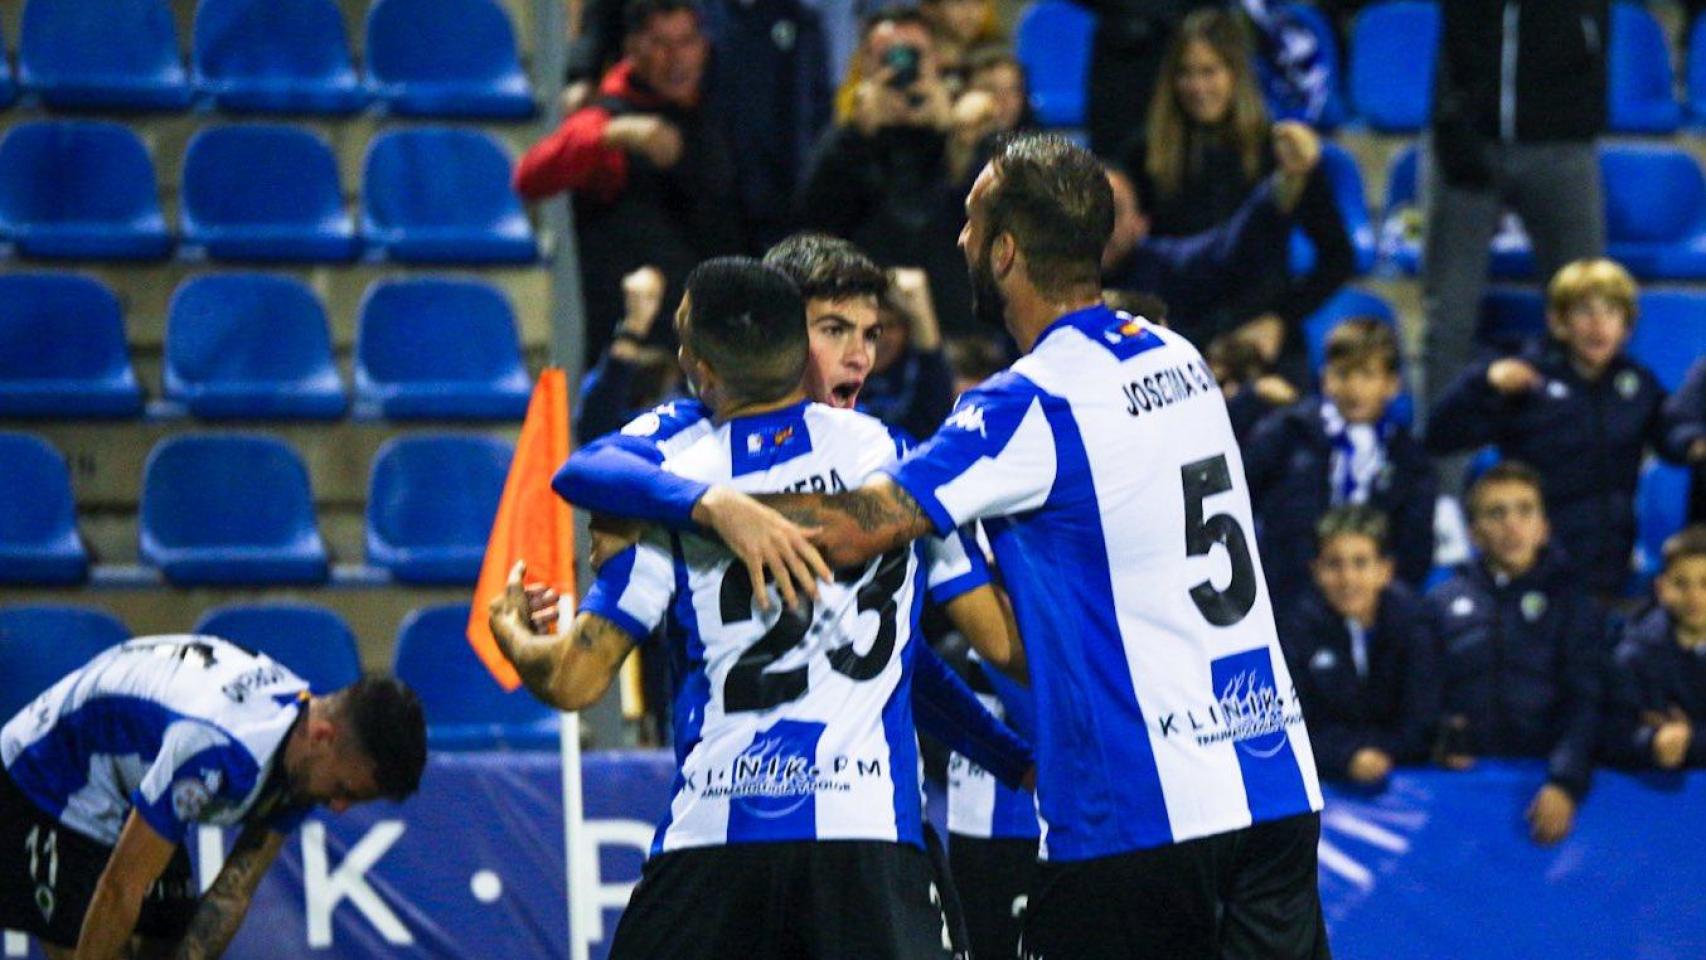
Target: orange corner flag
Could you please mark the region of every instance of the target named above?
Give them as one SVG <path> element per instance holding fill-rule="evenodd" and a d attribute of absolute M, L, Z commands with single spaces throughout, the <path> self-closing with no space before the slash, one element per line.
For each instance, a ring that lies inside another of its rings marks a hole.
<path fill-rule="evenodd" d="M 551 490 L 550 480 L 569 454 L 569 428 L 566 378 L 561 369 L 544 369 L 534 389 L 485 552 L 482 568 L 474 593 L 467 634 L 472 647 L 500 685 L 514 691 L 521 679 L 499 650 L 489 628 L 486 608 L 491 599 L 504 590 L 509 571 L 517 560 L 526 560 L 529 581 L 549 584 L 572 605 L 575 597 L 575 563 L 573 517 L 569 506 Z"/>

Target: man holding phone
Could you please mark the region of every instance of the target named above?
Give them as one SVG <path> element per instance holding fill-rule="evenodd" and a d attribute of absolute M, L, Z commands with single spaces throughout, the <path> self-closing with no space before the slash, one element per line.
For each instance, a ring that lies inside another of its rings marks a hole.
<path fill-rule="evenodd" d="M 970 151 L 949 149 L 961 140 L 975 139 L 973 130 L 959 130 L 950 92 L 941 77 L 931 29 L 916 9 L 895 7 L 878 11 L 864 21 L 858 58 L 861 81 L 853 91 L 850 107 L 817 145 L 797 201 L 800 226 L 841 236 L 872 252 L 884 267 L 920 267 L 931 277 L 933 303 L 944 333 L 949 336 L 976 331 L 970 312 L 970 288 L 956 243 L 961 202 L 973 167 L 969 162 L 951 163 L 951 155 L 970 160 Z"/>

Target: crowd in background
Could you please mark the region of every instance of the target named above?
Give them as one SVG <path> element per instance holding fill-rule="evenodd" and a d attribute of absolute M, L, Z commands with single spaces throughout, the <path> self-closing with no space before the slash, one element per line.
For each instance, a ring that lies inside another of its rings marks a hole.
<path fill-rule="evenodd" d="M 1287 40 L 1285 15 L 1263 0 L 1096 0 L 1085 137 L 1105 163 L 1120 214 L 1104 260 L 1107 300 L 1191 337 L 1219 376 L 1240 441 L 1280 631 L 1324 774 L 1377 787 L 1395 765 L 1430 762 L 1463 769 L 1482 756 L 1543 757 L 1549 774 L 1526 812 L 1537 840 L 1565 836 L 1599 762 L 1660 769 L 1706 766 L 1706 517 L 1706 357 L 1673 395 L 1625 349 L 1639 316 L 1636 281 L 1604 254 L 1605 236 L 1595 144 L 1605 128 L 1605 0 L 1515 4 L 1444 0 L 1439 71 L 1425 153 L 1424 361 L 1408 371 L 1395 330 L 1381 319 L 1350 318 L 1328 335 L 1321 369 L 1311 369 L 1301 326 L 1353 276 L 1353 250 L 1309 121 L 1323 120 L 1312 67 Z M 890 272 L 879 343 L 849 352 L 845 374 L 870 412 L 921 437 L 935 431 L 960 391 L 1011 360 L 1011 342 L 976 319 L 960 238 L 965 194 L 1000 135 L 1034 126 L 1025 71 L 1005 42 L 991 0 L 937 0 L 872 10 L 853 0 L 591 0 L 584 6 L 558 129 L 527 152 L 515 169 L 514 188 L 530 201 L 571 194 L 587 319 L 587 375 L 574 426 L 583 443 L 679 391 L 671 317 L 688 270 L 708 256 L 761 252 L 796 230 L 820 231 L 853 241 Z M 1492 237 L 1506 208 L 1522 216 L 1546 289 L 1546 336 L 1515 353 L 1483 355 L 1474 337 Z M 1691 526 L 1667 544 L 1652 595 L 1630 596 L 1637 477 L 1647 456 L 1695 466 Z M 1435 509 L 1441 493 L 1461 493 L 1475 555 L 1450 571 L 1435 568 Z M 1497 465 L 1464 473 L 1461 453 L 1494 449 Z M 1319 3 L 1339 27 L 1360 2 Z M 1313 250 L 1301 272 L 1291 257 L 1294 232 Z M 1418 392 L 1420 424 L 1412 422 L 1406 388 Z"/>

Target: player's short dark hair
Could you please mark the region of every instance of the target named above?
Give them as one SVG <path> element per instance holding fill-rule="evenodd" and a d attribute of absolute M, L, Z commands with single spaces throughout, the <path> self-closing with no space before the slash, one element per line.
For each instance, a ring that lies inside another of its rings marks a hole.
<path fill-rule="evenodd" d="M 785 238 L 767 251 L 761 261 L 767 266 L 778 269 L 794 283 L 802 299 L 837 301 L 868 297 L 880 299 L 889 289 L 889 275 L 858 247 L 847 240 L 815 232 L 800 232 Z"/>
<path fill-rule="evenodd" d="M 1476 516 L 1481 495 L 1489 487 L 1500 483 L 1525 485 L 1533 490 L 1544 506 L 1544 494 L 1540 474 L 1524 462 L 1513 460 L 1504 460 L 1487 469 L 1476 478 L 1468 490 L 1465 500 L 1471 520 Z"/>
<path fill-rule="evenodd" d="M 698 18 L 702 19 L 700 5 L 694 0 L 627 0 L 623 7 L 624 36 L 632 36 L 645 30 L 653 17 L 683 11 L 691 12 Z"/>
<path fill-rule="evenodd" d="M 914 6 L 898 4 L 888 4 L 866 15 L 860 22 L 860 34 L 861 41 L 868 38 L 877 27 L 885 23 L 890 23 L 898 26 L 905 25 L 914 25 L 929 31 L 931 27 L 929 20 Z"/>
<path fill-rule="evenodd" d="M 1341 505 L 1328 510 L 1315 525 L 1317 555 L 1324 551 L 1330 541 L 1339 536 L 1361 536 L 1373 541 L 1378 555 L 1388 556 L 1389 520 L 1384 512 L 1364 504 Z"/>
<path fill-rule="evenodd" d="M 1665 540 L 1661 551 L 1663 572 L 1669 572 L 1673 566 L 1687 559 L 1706 559 L 1706 524 L 1696 524 L 1683 529 Z"/>
<path fill-rule="evenodd" d="M 363 754 L 371 760 L 380 793 L 396 802 L 417 792 L 427 757 L 426 727 L 423 709 L 417 696 L 405 683 L 392 677 L 369 674 L 334 695 L 333 713 L 354 733 Z"/>
<path fill-rule="evenodd" d="M 793 282 L 780 270 L 747 257 L 721 257 L 704 262 L 692 271 L 685 284 L 690 309 L 686 345 L 715 371 L 742 400 L 760 402 L 780 398 L 799 386 L 807 360 L 808 341 L 803 300 Z"/>
<path fill-rule="evenodd" d="M 1101 163 L 1087 150 L 1056 134 L 1021 133 L 999 139 L 992 162 L 997 181 L 986 197 L 990 237 L 1006 232 L 1013 235 L 1029 266 L 1031 283 L 1046 295 L 1061 295 L 1076 287 L 1099 287 L 1101 256 L 1114 227 L 1113 196 Z"/>
<path fill-rule="evenodd" d="M 1334 327 L 1326 339 L 1324 363 L 1330 367 L 1343 365 L 1358 366 L 1370 362 L 1377 363 L 1389 373 L 1397 373 L 1400 365 L 1400 355 L 1398 339 L 1391 325 L 1373 317 L 1356 317 L 1346 320 Z"/>

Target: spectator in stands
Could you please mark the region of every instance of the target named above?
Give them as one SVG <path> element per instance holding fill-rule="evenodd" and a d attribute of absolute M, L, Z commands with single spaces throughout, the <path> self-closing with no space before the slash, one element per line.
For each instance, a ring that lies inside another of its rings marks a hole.
<path fill-rule="evenodd" d="M 971 60 L 980 50 L 1001 45 L 1005 42 L 992 0 L 921 0 L 918 9 L 930 24 L 940 71 L 951 93 L 957 96 L 969 88 Z"/>
<path fill-rule="evenodd" d="M 1121 163 L 1132 178 L 1141 207 L 1149 217 L 1151 233 L 1162 237 L 1196 234 L 1230 218 L 1274 167 L 1273 135 L 1253 64 L 1248 32 L 1239 12 L 1212 8 L 1188 16 L 1169 46 L 1152 99 L 1147 124 L 1121 154 Z M 1297 383 L 1305 382 L 1309 373 L 1300 325 L 1346 282 L 1354 271 L 1354 254 L 1328 180 L 1318 165 L 1311 172 L 1293 217 L 1316 251 L 1316 262 L 1308 274 L 1293 278 L 1284 244 L 1237 290 L 1227 291 L 1215 302 L 1212 316 L 1199 318 L 1217 333 L 1234 330 L 1257 345 L 1266 358 Z"/>
<path fill-rule="evenodd" d="M 1649 443 L 1668 459 L 1681 460 L 1685 451 L 1672 447 L 1659 412 L 1666 396 L 1652 372 L 1624 352 L 1636 318 L 1637 292 L 1633 278 L 1617 263 L 1603 259 L 1572 262 L 1552 278 L 1547 295 L 1548 340 L 1517 356 L 1472 365 L 1437 399 L 1426 430 L 1427 449 L 1441 455 L 1494 443 L 1502 455 L 1533 465 L 1543 479 L 1555 540 L 1580 568 L 1586 586 L 1605 599 L 1619 595 L 1628 580 L 1635 533 L 1634 498 L 1642 457 Z"/>
<path fill-rule="evenodd" d="M 1627 767 L 1668 769 L 1706 769 L 1706 736 L 1696 736 L 1696 730 L 1706 723 L 1706 526 L 1695 525 L 1671 537 L 1663 547 L 1663 570 L 1655 583 L 1657 606 L 1624 627 L 1608 683 L 1605 754 L 1609 761 Z"/>
<path fill-rule="evenodd" d="M 1224 396 L 1234 433 L 1242 450 L 1248 450 L 1251 435 L 1257 425 L 1270 414 L 1299 401 L 1298 391 L 1290 382 L 1274 374 L 1254 344 L 1231 335 L 1222 335 L 1209 344 L 1204 356 Z"/>
<path fill-rule="evenodd" d="M 1359 318 L 1344 322 L 1328 336 L 1320 398 L 1311 397 L 1268 416 L 1256 426 L 1244 448 L 1245 470 L 1257 519 L 1258 539 L 1271 592 L 1281 608 L 1308 588 L 1308 565 L 1315 526 L 1331 507 L 1366 503 L 1389 517 L 1391 550 L 1399 579 L 1415 589 L 1422 588 L 1432 564 L 1434 512 L 1437 486 L 1431 461 L 1407 428 L 1388 414 L 1401 389 L 1398 342 L 1393 328 L 1377 319 Z"/>
<path fill-rule="evenodd" d="M 1688 513 L 1690 523 L 1706 523 L 1706 355 L 1693 362 L 1680 388 L 1666 400 L 1662 408 L 1666 432 L 1666 441 L 1673 452 L 1684 452 L 1687 462 L 1693 465 L 1690 502 Z"/>
<path fill-rule="evenodd" d="M 1097 16 L 1092 42 L 1086 96 L 1086 123 L 1090 148 L 1104 159 L 1117 159 L 1135 131 L 1142 127 L 1169 41 L 1186 16 L 1197 9 L 1224 6 L 1224 0 L 1073 0 Z"/>
<path fill-rule="evenodd" d="M 1571 831 L 1578 806 L 1590 787 L 1597 738 L 1607 633 L 1605 620 L 1561 552 L 1548 544 L 1549 531 L 1539 475 L 1519 463 L 1506 460 L 1482 474 L 1467 493 L 1471 535 L 1479 554 L 1429 593 L 1427 599 L 1439 632 L 1442 655 L 1442 735 L 1435 752 L 1440 762 L 1451 769 L 1467 769 L 1481 756 L 1546 757 L 1548 777 L 1525 812 L 1534 840 L 1544 844 L 1556 843 Z"/>
<path fill-rule="evenodd" d="M 1324 515 L 1317 526 L 1317 552 L 1311 568 L 1316 589 L 1300 595 L 1278 619 L 1281 640 L 1307 723 L 1316 763 L 1321 775 L 1369 786 L 1382 785 L 1394 766 L 1427 760 L 1438 726 L 1440 687 L 1438 650 L 1427 610 L 1419 596 L 1394 581 L 1394 562 L 1386 547 L 1386 516 L 1369 506 L 1338 506 Z"/>
<path fill-rule="evenodd" d="M 1157 237 L 1150 234 L 1149 221 L 1127 176 L 1117 168 L 1104 166 L 1114 198 L 1115 224 L 1103 254 L 1104 285 L 1116 289 L 1143 291 L 1159 297 L 1167 304 L 1170 326 L 1201 345 L 1211 341 L 1216 332 L 1210 319 L 1229 292 L 1244 288 L 1274 264 L 1285 260 L 1291 221 L 1320 157 L 1320 142 L 1311 129 L 1300 124 L 1282 123 L 1274 125 L 1275 172 L 1244 201 L 1232 216 L 1201 233 L 1182 237 Z"/>
<path fill-rule="evenodd" d="M 705 257 L 739 252 L 745 244 L 740 217 L 730 215 L 728 202 L 737 187 L 733 158 L 718 121 L 703 108 L 703 74 L 708 50 L 697 9 L 690 0 L 631 0 L 628 7 L 626 57 L 605 75 L 593 102 L 567 117 L 559 129 L 526 152 L 514 172 L 514 188 L 523 198 L 536 201 L 567 191 L 572 194 L 587 316 L 587 358 L 600 357 L 623 313 L 622 277 L 643 266 L 654 265 L 666 278 L 665 302 L 677 302 L 686 273 Z"/>
<path fill-rule="evenodd" d="M 819 12 L 797 0 L 706 0 L 699 6 L 712 50 L 704 84 L 727 141 L 744 147 L 734 157 L 741 207 L 750 245 L 765 246 L 787 233 L 789 205 L 813 143 L 829 121 L 833 95 L 829 52 Z M 561 99 L 565 115 L 583 108 L 595 93 L 595 84 L 623 53 L 625 0 L 584 0 L 580 9 L 580 31 L 569 47 L 568 85 Z"/>
<path fill-rule="evenodd" d="M 874 368 L 863 389 L 862 400 L 867 412 L 919 439 L 932 435 L 951 410 L 954 398 L 953 379 L 931 300 L 927 276 L 918 268 L 896 268 L 890 272 L 890 283 L 878 306 L 881 335 L 876 346 Z"/>
<path fill-rule="evenodd" d="M 866 22 L 860 57 L 864 78 L 855 89 L 851 117 L 828 130 L 816 149 L 796 204 L 801 225 L 843 237 L 871 252 L 883 265 L 923 267 L 929 278 L 936 313 L 945 334 L 954 335 L 972 330 L 969 277 L 956 242 L 963 217 L 964 179 L 976 169 L 950 170 L 948 150 L 955 119 L 950 96 L 939 75 L 930 27 L 918 11 L 895 7 L 876 13 Z M 970 151 L 963 151 L 963 163 L 972 160 Z M 959 140 L 977 141 L 963 132 Z"/>
<path fill-rule="evenodd" d="M 1024 67 L 1006 47 L 981 50 L 968 60 L 969 74 L 968 92 L 979 92 L 992 99 L 994 111 L 994 127 L 997 132 L 1008 133 L 1035 128 L 1036 122 L 1029 100 L 1029 82 Z"/>
<path fill-rule="evenodd" d="M 1473 354 L 1473 338 L 1489 263 L 1489 246 L 1506 205 L 1520 216 L 1533 243 L 1540 276 L 1549 277 L 1570 261 L 1602 256 L 1605 234 L 1596 141 L 1606 124 L 1608 0 L 1501 4 L 1478 0 L 1444 0 L 1441 7 L 1441 36 L 1428 151 L 1423 277 L 1426 318 L 1425 392 L 1436 401 Z"/>
<path fill-rule="evenodd" d="M 574 418 L 574 434 L 580 444 L 621 428 L 639 411 L 652 406 L 677 393 L 681 375 L 672 349 L 651 345 L 651 335 L 662 306 L 665 282 L 661 271 L 647 265 L 623 278 L 624 316 L 607 351 L 584 378 Z"/>

